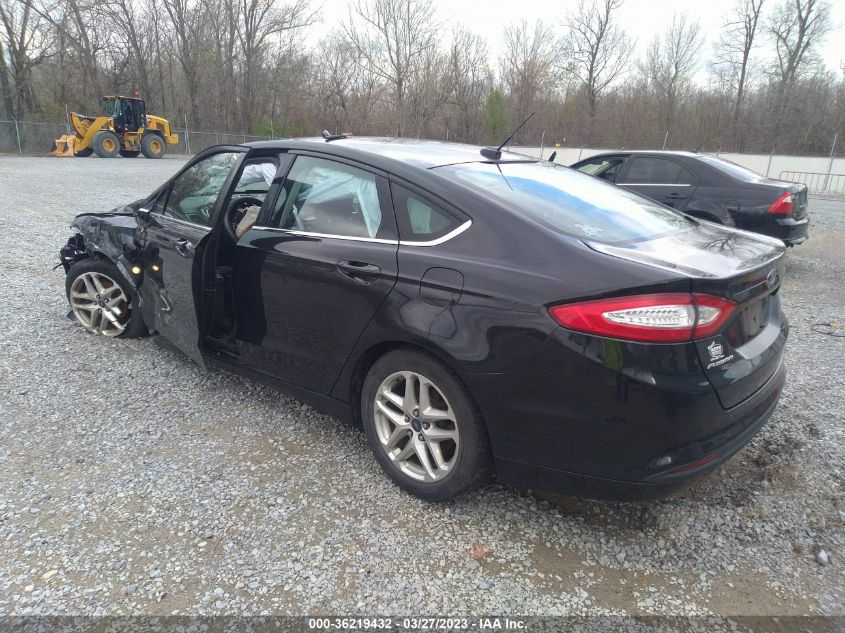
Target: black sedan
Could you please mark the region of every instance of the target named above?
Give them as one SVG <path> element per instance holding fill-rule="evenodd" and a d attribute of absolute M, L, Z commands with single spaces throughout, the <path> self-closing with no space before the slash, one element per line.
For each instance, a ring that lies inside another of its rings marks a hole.
<path fill-rule="evenodd" d="M 789 246 L 800 244 L 808 238 L 807 187 L 801 184 L 771 179 L 713 155 L 687 152 L 651 151 L 622 151 L 595 155 L 573 164 L 572 168 L 608 181 L 699 218 L 725 225 L 776 237 Z"/>
<path fill-rule="evenodd" d="M 222 367 L 287 390 L 303 401 L 360 426 L 383 469 L 404 489 L 429 500 L 445 499 L 494 479 L 519 486 L 596 497 L 649 498 L 674 492 L 720 464 L 747 443 L 773 413 L 785 378 L 783 352 L 788 329 L 779 300 L 785 248 L 780 241 L 699 221 L 577 171 L 521 155 L 470 146 L 414 141 L 365 139 L 323 141 L 315 139 L 214 147 L 194 157 L 180 172 L 145 199 L 109 213 L 79 215 L 61 255 L 71 310 L 85 329 L 106 336 L 138 336 L 151 332 L 200 363 Z"/>

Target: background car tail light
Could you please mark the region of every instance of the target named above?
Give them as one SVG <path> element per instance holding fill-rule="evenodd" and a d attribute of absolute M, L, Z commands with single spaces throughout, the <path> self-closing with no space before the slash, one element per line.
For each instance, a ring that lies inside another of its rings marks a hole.
<path fill-rule="evenodd" d="M 793 212 L 794 202 L 793 194 L 789 192 L 785 192 L 771 205 L 767 211 L 768 213 L 784 215 L 788 215 Z"/>
<path fill-rule="evenodd" d="M 714 296 L 695 293 L 664 293 L 619 297 L 567 304 L 549 307 L 549 312 L 553 319 L 566 328 L 601 336 L 628 340 L 665 343 L 689 341 L 698 338 L 704 338 L 718 332 L 733 312 L 737 305 L 731 301 Z"/>

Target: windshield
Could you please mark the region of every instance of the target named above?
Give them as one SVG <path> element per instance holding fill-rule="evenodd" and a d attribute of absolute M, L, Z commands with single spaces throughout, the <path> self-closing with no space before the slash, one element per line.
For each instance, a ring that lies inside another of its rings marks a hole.
<path fill-rule="evenodd" d="M 435 172 L 467 185 L 483 195 L 493 197 L 515 210 L 554 230 L 570 235 L 610 244 L 648 239 L 689 228 L 692 222 L 684 216 L 650 200 L 582 173 L 547 162 L 531 163 L 465 163 L 434 168 Z"/>
<path fill-rule="evenodd" d="M 737 179 L 746 182 L 758 182 L 767 178 L 763 175 L 741 166 L 737 164 L 718 157 L 704 154 L 698 156 L 704 162 Z"/>
<path fill-rule="evenodd" d="M 103 102 L 104 114 L 111 117 L 116 117 L 120 115 L 119 101 L 118 99 L 110 98 L 106 98 L 102 100 Z"/>

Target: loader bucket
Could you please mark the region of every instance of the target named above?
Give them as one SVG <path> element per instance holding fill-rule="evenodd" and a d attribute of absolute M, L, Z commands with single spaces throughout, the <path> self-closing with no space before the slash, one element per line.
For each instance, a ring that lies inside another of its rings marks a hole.
<path fill-rule="evenodd" d="M 55 140 L 55 149 L 50 155 L 64 157 L 74 157 L 74 146 L 76 138 L 75 135 L 66 135 L 61 136 L 59 139 Z"/>

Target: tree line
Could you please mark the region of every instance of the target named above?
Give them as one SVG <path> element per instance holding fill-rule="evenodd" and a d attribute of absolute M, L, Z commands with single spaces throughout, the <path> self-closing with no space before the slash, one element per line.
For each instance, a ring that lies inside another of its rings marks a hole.
<path fill-rule="evenodd" d="M 638 48 L 619 20 L 619 10 L 625 0 L 582 0 L 559 20 L 503 24 L 499 59 L 491 59 L 489 43 L 466 27 L 449 25 L 429 0 L 350 0 L 347 14 L 332 21 L 333 30 L 316 42 L 313 26 L 323 18 L 314 0 L 0 0 L 0 108 L 5 118 L 64 121 L 66 108 L 90 114 L 98 111 L 97 96 L 112 93 L 144 96 L 148 112 L 167 116 L 179 127 L 282 137 L 317 134 L 324 129 L 364 135 L 394 135 L 482 143 L 496 142 L 532 113 L 536 113 L 513 140 L 520 144 L 559 144 L 601 147 L 653 147 L 783 153 L 828 153 L 835 133 L 845 147 L 845 80 L 842 71 L 825 68 L 817 50 L 826 37 L 836 37 L 828 0 L 738 0 L 719 33 L 705 35 L 697 21 L 679 12 L 664 32 L 655 33 L 639 59 L 633 54 Z"/>

